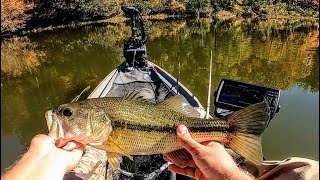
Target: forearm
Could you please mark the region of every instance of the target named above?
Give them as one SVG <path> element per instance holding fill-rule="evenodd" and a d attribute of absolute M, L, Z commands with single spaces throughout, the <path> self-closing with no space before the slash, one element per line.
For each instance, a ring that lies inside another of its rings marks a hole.
<path fill-rule="evenodd" d="M 23 156 L 19 162 L 10 170 L 2 176 L 2 180 L 11 179 L 36 179 L 56 179 L 63 179 L 66 167 L 63 162 L 58 163 L 58 161 L 53 161 L 52 159 L 61 158 L 59 157 L 52 157 L 49 152 L 47 155 L 40 156 L 35 153 L 28 151 Z M 57 162 L 53 164 L 48 162 Z"/>

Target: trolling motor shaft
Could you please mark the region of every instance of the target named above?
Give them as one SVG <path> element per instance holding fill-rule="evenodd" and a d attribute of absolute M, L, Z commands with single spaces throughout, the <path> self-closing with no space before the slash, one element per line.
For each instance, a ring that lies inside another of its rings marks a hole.
<path fill-rule="evenodd" d="M 147 53 L 145 43 L 146 45 L 147 39 L 147 33 L 144 26 L 144 22 L 141 14 L 137 8 L 133 7 L 121 7 L 122 11 L 126 14 L 125 15 L 130 17 L 131 25 L 131 35 L 128 39 L 124 44 L 124 51 L 123 49 L 124 56 L 126 60 L 127 66 L 132 67 L 137 67 L 141 68 L 142 67 L 146 67 Z M 141 37 L 137 37 L 137 29 L 135 26 L 135 21 L 137 17 L 140 25 Z"/>

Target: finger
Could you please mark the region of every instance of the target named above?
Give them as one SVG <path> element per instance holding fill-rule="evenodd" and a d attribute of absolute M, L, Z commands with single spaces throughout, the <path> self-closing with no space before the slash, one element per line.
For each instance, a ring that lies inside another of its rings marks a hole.
<path fill-rule="evenodd" d="M 73 141 L 68 142 L 64 147 L 63 145 L 62 149 L 69 151 L 74 150 L 72 149 L 76 148 L 77 144 Z"/>
<path fill-rule="evenodd" d="M 61 148 L 68 151 L 70 151 L 74 149 L 84 149 L 84 145 L 76 141 L 70 141 Z"/>
<path fill-rule="evenodd" d="M 76 166 L 79 162 L 83 154 L 84 145 L 79 146 L 81 147 L 75 148 L 72 150 L 71 150 L 70 154 L 68 154 L 69 161 L 67 171 L 68 172 L 75 168 Z"/>
<path fill-rule="evenodd" d="M 202 145 L 194 140 L 189 133 L 189 132 L 186 126 L 182 125 L 179 125 L 177 128 L 177 137 L 180 144 L 182 146 L 187 150 L 189 151 L 191 155 L 198 155 L 200 150 L 203 148 L 203 145 Z"/>
<path fill-rule="evenodd" d="M 185 168 L 180 168 L 177 166 L 173 164 L 169 166 L 168 169 L 173 172 L 187 176 L 192 178 L 195 179 L 195 170 L 196 169 L 187 167 Z"/>
<path fill-rule="evenodd" d="M 29 146 L 35 146 L 33 145 L 39 146 L 41 144 L 47 144 L 45 143 L 50 142 L 50 144 L 55 142 L 53 138 L 47 135 L 43 134 L 38 134 L 34 136 L 31 141 L 31 145 Z"/>
<path fill-rule="evenodd" d="M 191 159 L 187 164 L 188 167 L 197 168 L 197 167 L 193 159 Z"/>
<path fill-rule="evenodd" d="M 200 180 L 207 179 L 201 171 L 200 169 L 196 169 L 195 172 L 195 179 Z"/>
<path fill-rule="evenodd" d="M 55 143 L 56 147 L 59 147 L 60 148 L 64 146 L 69 142 L 71 141 L 68 139 L 60 138 L 58 139 L 57 139 Z"/>
<path fill-rule="evenodd" d="M 166 155 L 163 155 L 163 159 L 168 162 L 172 162 L 171 161 Z"/>
<path fill-rule="evenodd" d="M 74 142 L 76 145 L 77 146 L 73 149 L 77 149 L 83 151 L 82 153 L 84 153 L 84 151 L 85 145 L 81 143 L 74 141 Z"/>
<path fill-rule="evenodd" d="M 55 138 L 56 136 L 56 132 L 52 131 L 49 130 L 48 136 Z"/>
<path fill-rule="evenodd" d="M 206 142 L 200 144 L 202 144 L 209 147 L 220 148 L 224 148 L 224 145 L 218 142 L 214 141 L 208 141 Z"/>

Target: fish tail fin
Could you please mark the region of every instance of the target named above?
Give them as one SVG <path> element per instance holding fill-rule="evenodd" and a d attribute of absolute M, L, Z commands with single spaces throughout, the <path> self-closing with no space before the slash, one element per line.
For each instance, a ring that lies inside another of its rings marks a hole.
<path fill-rule="evenodd" d="M 257 164 L 261 163 L 263 157 L 261 141 L 261 135 L 265 130 L 269 120 L 269 106 L 265 101 L 260 103 L 254 104 L 240 110 L 232 114 L 228 119 L 228 123 L 231 129 L 233 129 L 235 133 L 232 139 L 229 143 L 230 148 L 248 160 L 252 162 Z"/>
<path fill-rule="evenodd" d="M 259 136 L 249 134 L 241 133 L 237 133 L 235 137 L 231 140 L 229 144 L 230 148 L 248 160 L 256 164 L 258 164 L 262 162 L 263 156 L 261 144 L 261 137 Z"/>

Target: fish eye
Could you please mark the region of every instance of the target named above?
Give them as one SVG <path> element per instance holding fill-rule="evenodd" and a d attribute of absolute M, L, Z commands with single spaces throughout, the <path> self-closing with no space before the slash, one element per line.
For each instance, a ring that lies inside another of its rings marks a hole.
<path fill-rule="evenodd" d="M 69 108 L 67 108 L 63 110 L 63 115 L 66 116 L 71 116 L 72 114 L 72 110 Z"/>

